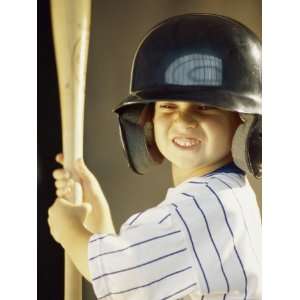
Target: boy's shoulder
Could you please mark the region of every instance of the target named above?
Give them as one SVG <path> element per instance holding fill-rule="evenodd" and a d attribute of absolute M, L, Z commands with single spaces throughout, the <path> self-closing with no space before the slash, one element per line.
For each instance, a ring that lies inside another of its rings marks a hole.
<path fill-rule="evenodd" d="M 187 205 L 186 199 L 192 199 L 202 201 L 206 199 L 217 198 L 225 198 L 227 199 L 232 198 L 236 198 L 237 196 L 246 195 L 253 192 L 244 174 L 225 172 L 219 172 L 217 173 L 213 173 L 206 176 L 193 177 L 185 181 L 177 186 L 173 188 L 169 188 L 167 192 L 165 200 L 159 206 L 170 205 Z"/>
<path fill-rule="evenodd" d="M 167 225 L 170 214 L 174 213 L 175 206 L 188 212 L 191 212 L 196 205 L 202 208 L 206 208 L 214 210 L 216 206 L 224 205 L 229 209 L 233 209 L 235 203 L 241 199 L 245 203 L 256 202 L 255 194 L 248 182 L 246 176 L 231 164 L 204 176 L 197 176 L 190 178 L 173 188 L 168 189 L 164 200 L 157 205 L 144 211 L 132 215 L 122 226 L 122 229 L 139 227 L 142 224 L 162 224 Z"/>

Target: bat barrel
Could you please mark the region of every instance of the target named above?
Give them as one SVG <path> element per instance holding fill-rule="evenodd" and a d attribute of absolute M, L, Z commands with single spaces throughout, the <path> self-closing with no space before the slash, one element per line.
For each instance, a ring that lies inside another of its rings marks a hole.
<path fill-rule="evenodd" d="M 74 161 L 83 156 L 83 135 L 85 91 L 87 63 L 90 31 L 91 7 L 91 0 L 51 0 L 51 11 L 53 35 L 59 87 L 62 128 L 62 133 L 64 160 L 64 168 L 70 171 L 74 179 L 78 181 L 74 176 L 73 171 Z M 65 300 L 82 300 L 82 277 L 67 255 L 65 255 Z M 81 200 L 81 196 L 80 189 L 76 188 L 73 197 L 73 201 L 77 202 Z"/>

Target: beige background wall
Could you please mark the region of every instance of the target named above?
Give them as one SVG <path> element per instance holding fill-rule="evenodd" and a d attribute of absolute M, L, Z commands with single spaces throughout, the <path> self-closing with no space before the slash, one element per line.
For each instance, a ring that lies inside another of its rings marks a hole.
<path fill-rule="evenodd" d="M 158 167 L 149 174 L 142 176 L 134 174 L 127 166 L 127 162 L 121 148 L 116 115 L 112 113 L 112 109 L 128 94 L 131 64 L 135 50 L 141 38 L 152 26 L 166 18 L 174 15 L 195 12 L 206 12 L 222 14 L 235 18 L 251 28 L 260 38 L 261 34 L 261 0 L 225 0 L 221 1 L 165 0 L 98 0 L 93 2 L 91 39 L 88 68 L 87 95 L 85 117 L 85 158 L 88 165 L 98 178 L 111 207 L 113 219 L 117 230 L 120 226 L 129 216 L 138 211 L 143 210 L 157 204 L 163 199 L 167 189 L 172 185 L 169 164 L 165 163 L 162 167 Z M 259 203 L 261 198 L 261 183 L 249 178 L 258 195 Z"/>

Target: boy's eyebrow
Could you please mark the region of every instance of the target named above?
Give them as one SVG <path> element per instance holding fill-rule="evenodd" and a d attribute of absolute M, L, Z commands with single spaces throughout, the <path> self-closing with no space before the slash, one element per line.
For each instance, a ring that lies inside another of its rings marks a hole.
<path fill-rule="evenodd" d="M 157 103 L 167 103 L 178 104 L 174 101 L 170 100 L 159 100 L 161 101 L 157 101 Z"/>
<path fill-rule="evenodd" d="M 158 107 L 160 105 L 164 105 L 168 104 L 169 105 L 178 106 L 178 104 L 174 102 L 170 101 L 158 101 L 157 103 Z"/>
<path fill-rule="evenodd" d="M 218 108 L 213 106 L 202 103 L 190 102 L 187 101 L 186 103 L 188 103 L 193 107 L 204 107 L 212 109 L 218 109 Z M 173 106 L 178 106 L 178 102 L 177 104 L 176 101 L 174 101 L 166 99 L 167 100 L 161 100 L 156 102 L 157 105 L 166 104 L 175 105 Z"/>

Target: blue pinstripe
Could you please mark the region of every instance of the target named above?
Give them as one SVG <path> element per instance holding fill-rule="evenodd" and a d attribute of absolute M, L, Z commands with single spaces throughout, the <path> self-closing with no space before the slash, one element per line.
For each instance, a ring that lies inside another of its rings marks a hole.
<path fill-rule="evenodd" d="M 210 230 L 206 216 L 204 212 L 198 203 L 193 195 L 190 195 L 186 193 L 181 193 L 184 195 L 188 197 L 192 198 L 195 204 L 200 211 L 205 221 L 207 230 L 209 234 L 210 238 L 211 241 L 217 254 L 222 272 L 225 280 L 226 282 L 227 287 L 227 291 L 228 293 L 230 289 L 228 279 L 225 273 L 222 262 L 220 254 L 215 243 Z"/>
<path fill-rule="evenodd" d="M 165 300 L 168 299 L 173 296 L 187 289 L 191 288 L 191 287 L 196 285 L 196 283 L 194 283 L 190 285 L 172 294 L 168 296 L 161 299 L 161 300 Z"/>
<path fill-rule="evenodd" d="M 227 294 L 224 294 L 223 296 L 223 300 L 225 300 L 227 296 Z M 205 295 L 202 295 L 201 300 L 204 300 L 205 299 Z"/>
<path fill-rule="evenodd" d="M 205 184 L 205 185 L 214 195 L 218 201 L 221 206 L 225 219 L 226 223 L 232 237 L 233 241 L 234 250 L 241 266 L 243 274 L 245 281 L 245 295 L 244 300 L 246 300 L 247 296 L 247 287 L 248 281 L 246 273 L 242 262 L 235 245 L 234 239 L 234 235 L 228 221 L 226 212 L 225 210 L 222 202 L 214 190 L 209 186 L 208 182 L 200 182 L 190 181 L 187 183 L 198 184 Z M 221 180 L 217 177 L 210 177 L 213 178 Z M 230 186 L 226 184 L 227 186 L 231 188 Z M 232 178 L 228 176 L 231 180 Z M 225 175 L 227 175 L 226 173 Z"/>
<path fill-rule="evenodd" d="M 101 240 L 109 236 L 112 236 L 112 234 L 107 234 L 107 235 L 100 237 L 93 239 L 95 240 L 90 240 L 89 243 L 92 243 L 96 241 Z"/>
<path fill-rule="evenodd" d="M 130 226 L 141 216 L 143 212 L 140 212 L 129 224 Z"/>
<path fill-rule="evenodd" d="M 158 224 L 160 224 L 171 215 L 170 213 L 168 214 L 160 221 L 159 222 Z"/>
<path fill-rule="evenodd" d="M 225 173 L 227 174 L 223 174 L 238 184 L 240 188 L 242 186 L 239 181 L 235 178 L 231 176 L 228 175 L 230 174 Z"/>
<path fill-rule="evenodd" d="M 92 260 L 98 257 L 110 254 L 119 252 L 124 251 L 132 247 L 145 243 L 150 242 L 150 241 L 165 237 L 171 235 L 181 232 L 182 231 L 179 230 L 166 234 L 159 236 L 154 237 L 140 242 L 138 242 L 127 247 L 120 249 L 112 251 L 105 252 L 97 255 L 93 257 L 89 258 L 89 260 Z"/>
<path fill-rule="evenodd" d="M 192 268 L 191 266 L 185 268 L 169 274 L 163 277 L 146 284 L 126 290 L 115 292 L 111 292 L 105 295 L 98 298 L 96 299 L 102 299 L 111 295 L 116 294 L 120 294 L 132 291 L 137 289 L 146 287 L 163 280 L 164 279 L 165 279 L 172 276 L 185 271 Z"/>
<path fill-rule="evenodd" d="M 243 220 L 245 228 L 246 232 L 247 231 L 250 241 L 250 235 L 248 227 L 244 218 L 242 208 L 240 203 L 233 190 L 233 187 L 232 187 L 224 181 L 221 179 L 217 177 L 212 177 L 215 179 L 216 179 L 221 182 L 229 188 L 230 188 L 236 200 L 236 202 L 237 202 L 241 212 L 242 217 L 243 215 Z M 259 262 L 259 260 L 253 246 L 252 242 L 251 240 L 250 246 L 251 244 L 252 251 L 254 255 L 256 258 L 257 262 Z M 230 176 L 229 178 L 231 178 Z"/>
<path fill-rule="evenodd" d="M 231 234 L 233 242 L 234 250 L 241 266 L 245 281 L 245 295 L 244 300 L 246 300 L 247 296 L 247 276 L 242 262 L 235 245 L 234 239 L 234 235 L 230 225 L 227 218 L 227 215 L 222 202 L 214 190 L 207 184 L 206 185 L 206 186 L 214 195 L 218 201 L 221 206 L 225 219 L 227 226 Z"/>
<path fill-rule="evenodd" d="M 171 256 L 174 255 L 178 254 L 187 250 L 187 248 L 186 248 L 179 250 L 165 255 L 152 260 L 144 263 L 142 264 L 127 268 L 112 272 L 108 273 L 105 273 L 96 277 L 92 279 L 94 281 L 106 276 L 111 275 L 112 275 L 123 272 L 139 268 L 140 267 L 150 264 L 163 259 Z"/>
<path fill-rule="evenodd" d="M 192 245 L 194 253 L 196 257 L 198 263 L 202 272 L 203 276 L 205 280 L 207 290 L 208 294 L 210 292 L 210 288 L 208 283 L 207 278 L 201 263 L 196 251 L 195 248 L 191 234 L 189 229 L 187 225 L 179 211 L 176 204 L 172 203 L 173 206 L 175 206 L 176 211 L 179 216 L 184 224 L 186 228 Z"/>
<path fill-rule="evenodd" d="M 218 177 L 214 176 L 216 175 L 214 174 L 212 175 L 211 175 L 209 179 L 216 179 L 220 181 L 224 184 L 231 189 L 233 188 L 224 181 Z M 228 178 L 232 180 L 236 183 L 237 183 L 239 187 L 243 186 L 234 178 L 229 176 L 230 175 L 226 173 L 222 174 L 228 177 Z M 205 181 L 200 182 L 196 181 L 190 181 L 187 183 L 198 184 L 203 184 L 207 185 L 208 183 L 207 181 L 203 182 Z"/>

